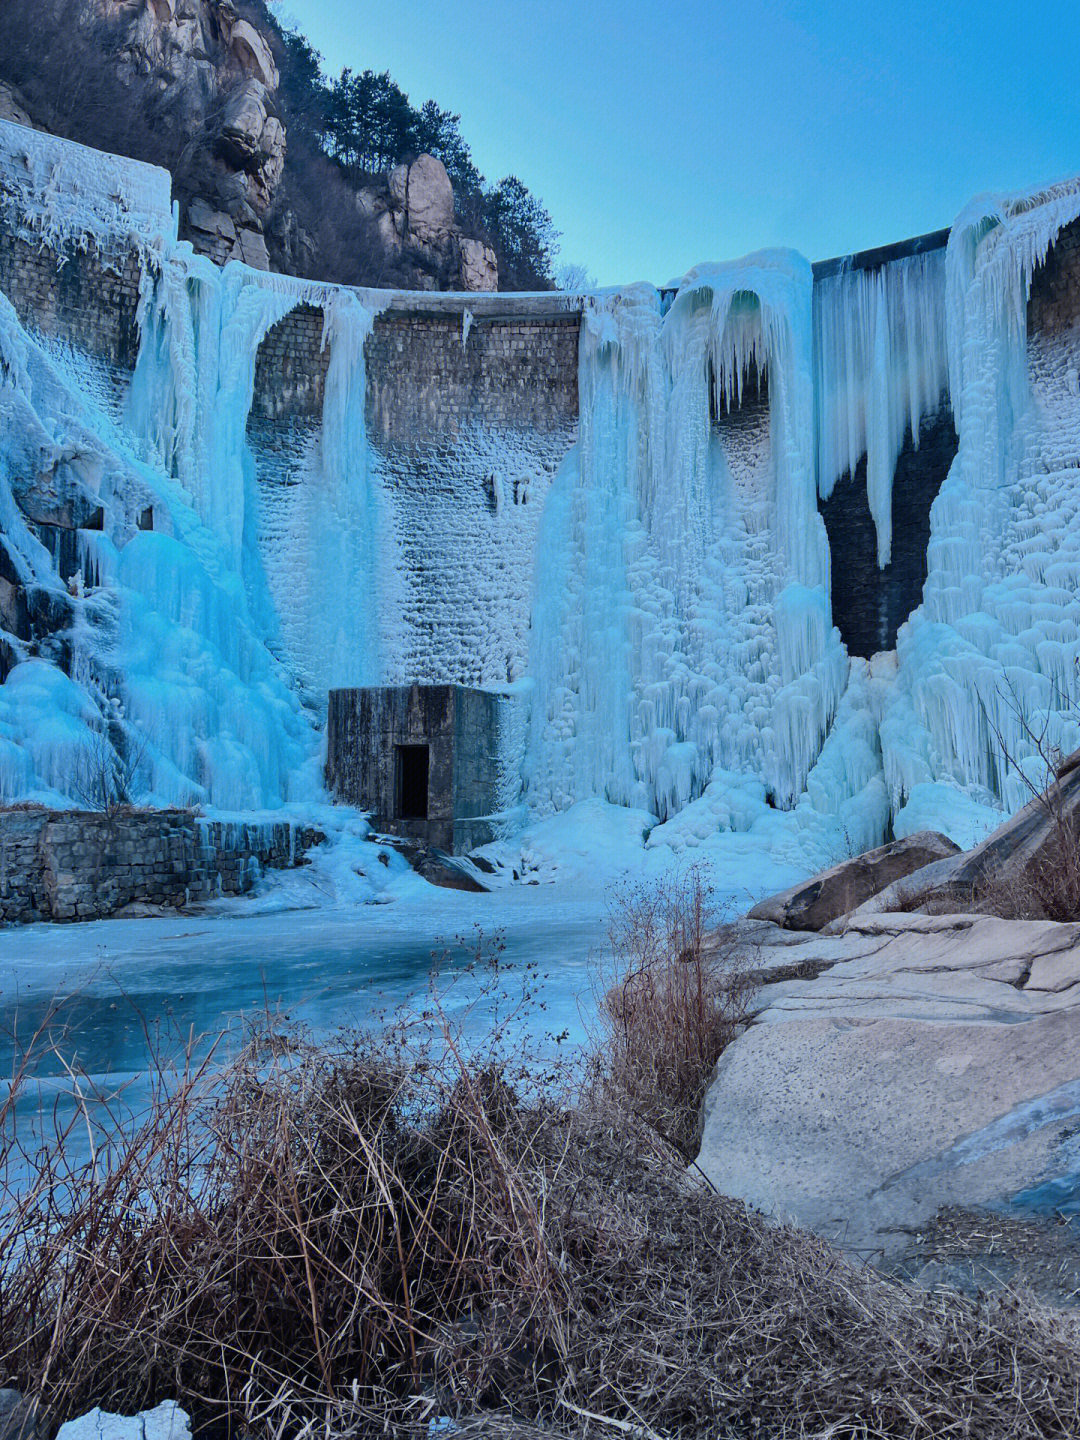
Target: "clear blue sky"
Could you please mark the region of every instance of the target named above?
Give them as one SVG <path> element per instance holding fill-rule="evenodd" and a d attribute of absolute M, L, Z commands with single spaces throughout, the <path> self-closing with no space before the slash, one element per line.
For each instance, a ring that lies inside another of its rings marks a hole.
<path fill-rule="evenodd" d="M 563 235 L 561 261 L 584 262 L 603 285 L 646 279 L 659 284 L 704 260 L 732 258 L 765 245 L 790 245 L 815 260 L 946 226 L 969 196 L 988 189 L 1018 188 L 1080 172 L 1080 6 L 1052 1 L 1036 7 L 1013 0 L 953 3 L 948 0 L 668 0 L 529 0 L 283 0 L 278 12 L 301 28 L 324 57 L 326 69 L 388 69 L 416 105 L 429 97 L 458 113 L 478 167 L 491 180 L 513 171 L 544 201 Z"/>

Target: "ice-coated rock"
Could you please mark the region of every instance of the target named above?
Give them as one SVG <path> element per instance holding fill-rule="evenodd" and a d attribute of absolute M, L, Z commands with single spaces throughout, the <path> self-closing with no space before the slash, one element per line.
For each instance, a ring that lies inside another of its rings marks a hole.
<path fill-rule="evenodd" d="M 931 832 L 920 832 L 845 861 L 807 880 L 760 902 L 749 911 L 749 918 L 770 921 L 787 929 L 815 931 L 853 910 L 897 880 L 934 862 L 959 853 L 959 848 L 945 836 Z"/>
<path fill-rule="evenodd" d="M 842 934 L 800 936 L 758 924 L 745 932 L 760 969 L 789 974 L 793 964 L 828 966 L 817 978 L 768 983 L 758 995 L 756 1020 L 722 1055 L 707 1100 L 700 1166 L 720 1190 L 858 1249 L 891 1251 L 943 1206 L 1035 1206 L 1044 1194 L 1067 1206 L 1080 1198 L 1080 1154 L 1073 1139 L 1080 1105 L 1080 926 L 965 916 L 882 915 L 850 920 Z"/>
<path fill-rule="evenodd" d="M 131 1417 L 106 1412 L 98 1408 L 60 1427 L 56 1440 L 191 1440 L 190 1422 L 186 1413 L 173 1401 L 165 1401 L 155 1408 Z"/>

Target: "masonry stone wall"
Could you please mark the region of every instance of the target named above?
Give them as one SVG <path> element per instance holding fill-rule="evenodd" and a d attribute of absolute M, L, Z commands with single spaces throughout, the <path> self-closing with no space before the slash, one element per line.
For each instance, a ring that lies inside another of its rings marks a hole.
<path fill-rule="evenodd" d="M 507 313 L 475 318 L 466 334 L 464 297 L 441 312 L 432 314 L 403 301 L 376 317 L 365 350 L 367 386 L 366 404 L 369 439 L 378 447 L 429 445 L 454 439 L 473 422 L 550 433 L 577 421 L 577 357 L 580 316 L 540 301 L 532 318 L 520 303 Z M 270 329 L 258 351 L 251 421 L 255 425 L 316 420 L 321 416 L 331 347 L 323 345 L 323 311 L 303 304 Z"/>
<path fill-rule="evenodd" d="M 366 348 L 368 433 L 375 446 L 426 444 L 455 438 L 474 420 L 544 433 L 560 429 L 578 417 L 577 356 L 580 320 L 577 314 L 530 318 L 478 318 L 466 329 L 463 307 L 456 316 L 390 312 L 377 317 Z"/>
<path fill-rule="evenodd" d="M 205 821 L 183 810 L 125 812 L 112 815 L 89 812 L 23 809 L 0 812 L 0 921 L 9 922 L 90 920 L 107 917 L 136 902 L 177 908 L 221 895 L 240 895 L 250 890 L 264 868 L 285 868 L 304 863 L 305 852 L 323 837 L 291 822 L 249 824 Z"/>
<path fill-rule="evenodd" d="M 323 346 L 324 314 L 319 307 L 300 305 L 272 327 L 258 349 L 251 420 L 254 425 L 317 421 L 321 418 L 330 356 L 329 345 Z"/>
<path fill-rule="evenodd" d="M 1028 335 L 1052 336 L 1070 328 L 1080 320 L 1080 220 L 1063 228 L 1049 252 L 1046 261 L 1033 275 L 1028 310 Z"/>
<path fill-rule="evenodd" d="M 138 354 L 139 330 L 137 321 L 142 270 L 138 252 L 133 247 L 122 260 L 102 257 L 91 240 L 84 251 L 73 246 L 59 251 L 0 229 L 0 292 L 7 296 L 24 326 L 48 338 L 69 344 L 121 370 L 133 371 Z"/>

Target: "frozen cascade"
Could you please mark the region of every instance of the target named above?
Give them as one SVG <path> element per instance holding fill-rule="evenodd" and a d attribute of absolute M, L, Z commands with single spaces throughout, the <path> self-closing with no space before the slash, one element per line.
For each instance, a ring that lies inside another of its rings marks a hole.
<path fill-rule="evenodd" d="M 901 259 L 873 270 L 845 268 L 816 282 L 814 293 L 814 353 L 818 483 L 821 496 L 828 499 L 840 477 L 854 471 L 863 455 L 867 456 L 867 496 L 877 535 L 879 567 L 885 568 L 891 557 L 893 476 L 908 430 L 917 448 L 921 422 L 941 409 L 948 381 L 948 356 L 945 315 L 945 253 L 941 249 Z"/>
<path fill-rule="evenodd" d="M 364 434 L 364 342 L 384 298 L 227 266 L 223 272 L 176 240 L 170 211 L 156 228 L 156 187 L 126 197 L 124 166 L 106 180 L 127 217 L 119 233 L 137 240 L 144 263 L 139 359 L 122 412 L 89 358 L 29 337 L 0 296 L 0 521 L 21 582 L 68 621 L 32 653 L 11 637 L 16 663 L 0 693 L 0 792 L 6 797 L 82 802 L 116 751 L 138 797 L 160 804 L 203 802 L 221 810 L 252 810 L 319 795 L 318 736 L 295 688 L 379 679 L 393 628 L 373 599 L 389 590 L 378 575 L 397 572 Z M 259 343 L 299 303 L 323 306 L 331 355 L 323 421 L 308 503 L 292 548 L 304 572 L 287 577 L 293 609 L 278 615 L 260 545 L 257 485 L 246 436 Z M 44 484 L 107 501 L 105 532 L 78 532 L 80 575 L 62 576 L 16 505 L 12 486 Z M 101 239 L 120 223 L 112 209 L 95 210 L 90 196 L 29 211 L 41 236 Z M 52 175 L 50 152 L 29 168 Z M 143 512 L 153 513 L 153 530 L 140 528 Z"/>
<path fill-rule="evenodd" d="M 946 288 L 950 385 L 960 442 L 957 457 L 933 507 L 924 602 L 899 634 L 896 690 L 880 725 L 885 774 L 900 830 L 910 830 L 948 810 L 954 799 L 982 804 L 987 820 L 1017 808 L 1030 797 L 1023 776 L 1042 785 L 1046 773 L 1033 738 L 1045 731 L 1045 744 L 1069 751 L 1080 746 L 1077 706 L 1080 695 L 1080 531 L 1080 472 L 1056 452 L 1061 417 L 1054 410 L 1055 349 L 1070 337 L 1027 337 L 1027 305 L 1033 276 L 1062 227 L 1080 216 L 1080 183 L 1072 182 L 1023 195 L 981 197 L 961 214 L 949 239 Z"/>
<path fill-rule="evenodd" d="M 539 814 L 594 796 L 669 817 L 698 799 L 716 775 L 756 776 L 776 804 L 789 808 L 801 793 L 834 717 L 847 675 L 847 659 L 829 616 L 827 541 L 816 507 L 812 442 L 811 275 L 809 264 L 789 252 L 763 252 L 731 265 L 702 267 L 688 274 L 666 315 L 650 286 L 603 294 L 587 302 L 580 345 L 581 438 L 554 482 L 540 535 L 531 668 L 535 681 L 532 732 L 526 770 L 529 806 Z M 751 473 L 711 415 L 738 403 L 751 370 L 768 377 L 767 461 Z"/>
<path fill-rule="evenodd" d="M 4 301 L 0 337 L 5 383 L 0 403 L 12 420 L 0 430 L 0 497 L 9 552 L 20 557 L 22 579 L 38 605 L 48 604 L 68 622 L 31 654 L 22 642 L 12 642 L 17 662 L 0 691 L 0 726 L 6 742 L 0 762 L 0 789 L 9 796 L 84 800 L 112 747 L 128 752 L 135 793 L 162 804 L 202 801 L 227 810 L 278 804 L 292 793 L 314 743 L 309 724 L 256 631 L 239 576 L 230 570 L 226 550 L 197 514 L 177 481 L 140 459 L 138 440 L 95 406 L 92 384 L 77 385 L 72 361 L 58 368 L 46 347 L 27 336 Z M 82 574 L 62 577 L 22 517 L 12 487 L 27 484 L 103 500 L 109 529 L 80 535 Z M 139 530 L 138 512 L 152 504 L 156 529 Z M 91 575 L 95 587 L 84 594 L 84 576 Z"/>
<path fill-rule="evenodd" d="M 364 347 L 378 311 L 390 298 L 385 294 L 328 289 L 323 297 L 324 343 L 331 349 L 321 426 L 300 466 L 301 483 L 287 487 L 277 520 L 282 530 L 272 550 L 263 554 L 272 611 L 280 620 L 282 654 L 311 702 L 322 710 L 330 687 L 382 683 L 397 669 L 402 648 L 403 566 L 395 538 L 389 501 L 368 444 L 365 421 L 366 381 Z"/>
<path fill-rule="evenodd" d="M 35 645 L 2 636 L 13 669 L 0 689 L 0 796 L 76 801 L 107 747 L 128 755 L 140 799 L 252 812 L 320 796 L 318 715 L 330 685 L 462 677 L 531 696 L 498 763 L 507 809 L 513 805 L 521 750 L 531 819 L 606 800 L 654 825 L 648 846 L 678 851 L 722 841 L 802 870 L 880 841 L 930 823 L 966 840 L 1027 797 L 1023 776 L 1043 779 L 1028 727 L 1067 751 L 1080 745 L 1080 390 L 1076 333 L 1026 335 L 1030 280 L 1062 227 L 1080 216 L 1080 185 L 975 201 L 958 219 L 947 250 L 824 278 L 814 294 L 810 266 L 787 251 L 690 271 L 669 307 L 646 285 L 586 298 L 579 350 L 580 434 L 556 473 L 554 448 L 524 490 L 511 441 L 464 426 L 458 440 L 465 457 L 438 497 L 367 443 L 365 345 L 385 296 L 209 264 L 178 242 L 163 178 L 107 157 L 82 165 L 60 141 L 19 133 L 25 156 L 0 172 L 30 237 L 86 241 L 119 259 L 133 240 L 144 262 L 140 358 L 125 400 L 98 362 L 29 334 L 0 296 L 0 520 L 9 562 L 44 623 Z M 889 563 L 892 477 L 904 439 L 941 406 L 947 380 L 961 445 L 934 507 L 924 602 L 901 630 L 896 655 L 850 664 L 830 619 L 828 543 L 816 504 L 865 455 L 880 565 Z M 321 309 L 330 357 L 323 404 L 272 496 L 257 474 L 247 432 L 260 343 L 299 304 Z M 39 539 L 21 502 L 68 501 L 105 510 L 105 530 L 79 529 L 73 575 Z M 486 637 L 459 619 L 477 585 L 520 587 Z M 428 624 L 433 553 L 454 552 L 436 591 L 455 624 Z M 528 672 L 519 667 L 535 536 L 536 566 Z M 461 343 L 476 346 L 465 311 Z"/>

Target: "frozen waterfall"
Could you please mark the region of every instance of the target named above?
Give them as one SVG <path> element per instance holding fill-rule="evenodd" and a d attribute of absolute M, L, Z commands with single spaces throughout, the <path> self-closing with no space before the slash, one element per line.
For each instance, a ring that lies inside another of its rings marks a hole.
<path fill-rule="evenodd" d="M 579 442 L 552 487 L 539 544 L 531 669 L 536 684 L 526 792 L 533 810 L 558 809 L 592 795 L 668 818 L 699 798 L 718 770 L 756 776 L 777 804 L 790 807 L 802 790 L 838 707 L 848 663 L 829 616 L 827 540 L 815 506 L 810 266 L 789 252 L 766 252 L 737 263 L 692 271 L 663 317 L 658 292 L 644 286 L 592 298 L 583 316 L 579 376 L 582 421 Z M 751 373 L 768 386 L 752 462 L 715 416 L 737 410 Z"/>
<path fill-rule="evenodd" d="M 29 597 L 36 639 L 0 635 L 9 672 L 0 690 L 0 797 L 77 802 L 105 752 L 127 758 L 133 791 L 148 802 L 252 811 L 321 796 L 320 731 L 331 686 L 469 678 L 513 687 L 521 707 L 524 799 L 532 821 L 589 801 L 640 811 L 653 828 L 649 843 L 684 850 L 723 834 L 817 861 L 928 825 L 968 838 L 1023 801 L 1044 770 L 1037 746 L 1080 747 L 1080 346 L 1069 324 L 1027 334 L 1032 278 L 1062 229 L 1080 217 L 1080 182 L 975 201 L 959 216 L 947 246 L 866 268 L 846 262 L 816 281 L 806 260 L 775 250 L 693 270 L 668 294 L 642 284 L 585 297 L 578 355 L 579 429 L 530 476 L 522 443 L 464 414 L 419 525 L 439 446 L 419 462 L 378 452 L 366 430 L 368 340 L 391 297 L 210 264 L 178 241 L 164 183 L 127 162 L 81 162 L 63 143 L 30 134 L 10 183 L 33 181 L 19 232 L 30 240 L 138 249 L 143 269 L 138 360 L 132 377 L 28 331 L 0 296 L 0 511 L 9 589 Z M 894 477 L 902 450 L 947 403 L 954 411 L 960 450 L 933 506 L 924 600 L 900 629 L 895 655 L 850 661 L 831 615 L 829 543 L 817 503 L 864 462 L 879 568 L 890 564 Z M 320 406 L 288 455 L 258 455 L 280 484 L 264 485 L 249 433 L 260 347 L 299 306 L 321 312 L 327 368 Z M 461 354 L 474 355 L 485 314 L 462 307 Z M 70 547 L 44 543 L 50 513 L 65 506 Z M 428 615 L 425 586 L 438 568 L 438 605 L 454 614 Z M 496 592 L 512 573 L 514 613 L 498 614 Z M 434 550 L 471 545 L 475 551 L 429 567 Z M 473 583 L 493 621 L 466 614 Z"/>

